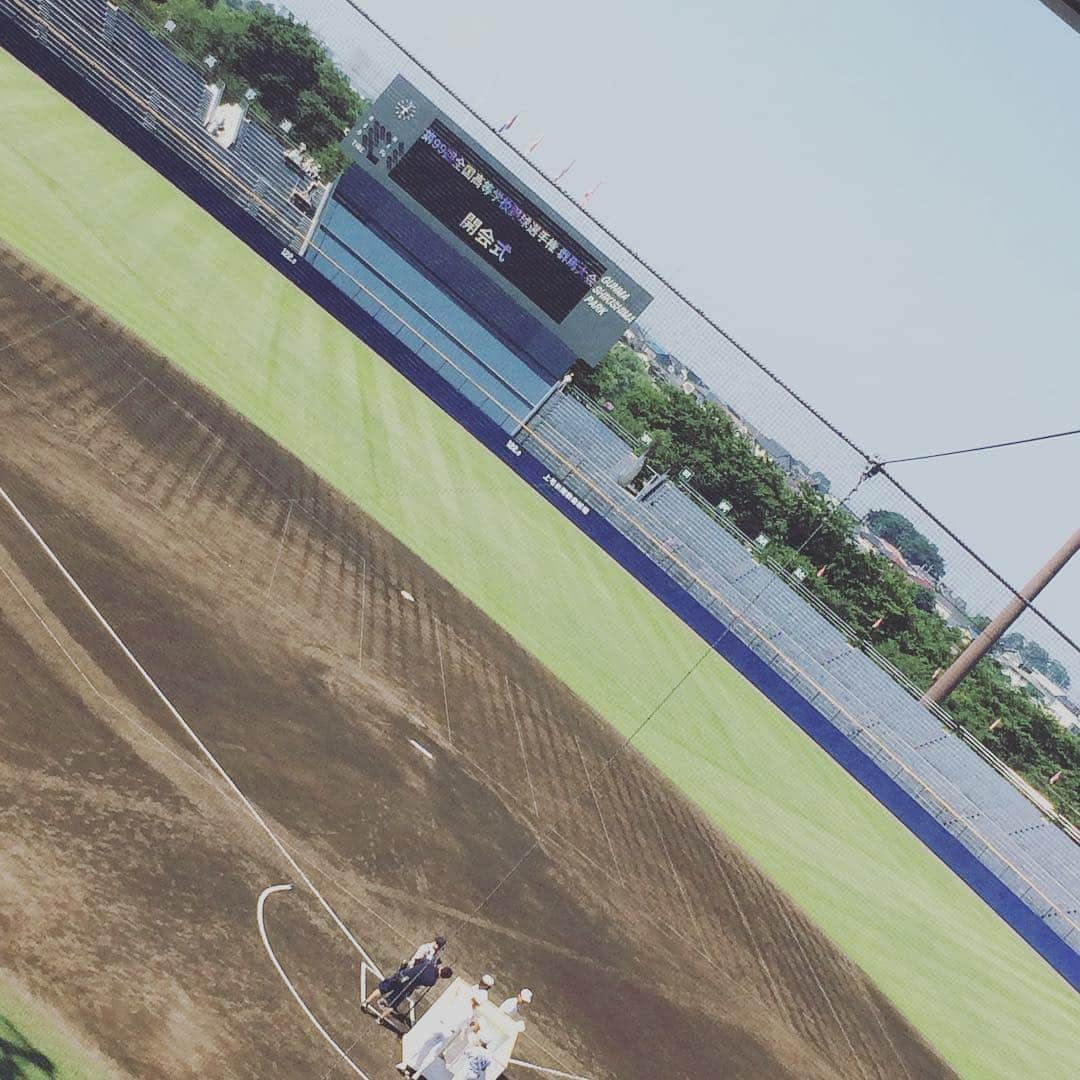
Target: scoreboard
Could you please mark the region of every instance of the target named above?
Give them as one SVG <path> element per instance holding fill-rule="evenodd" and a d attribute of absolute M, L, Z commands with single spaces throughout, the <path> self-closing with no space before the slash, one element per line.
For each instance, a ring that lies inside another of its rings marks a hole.
<path fill-rule="evenodd" d="M 408 205 L 411 212 L 451 241 L 453 248 L 497 282 L 506 293 L 555 333 L 578 356 L 595 364 L 651 301 L 652 297 L 539 198 L 480 149 L 477 144 L 405 79 L 398 75 L 344 141 L 343 148 L 350 158 Z"/>

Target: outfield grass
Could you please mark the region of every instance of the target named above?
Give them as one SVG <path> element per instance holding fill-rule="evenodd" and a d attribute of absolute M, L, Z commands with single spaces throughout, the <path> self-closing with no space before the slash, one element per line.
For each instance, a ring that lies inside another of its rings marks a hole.
<path fill-rule="evenodd" d="M 14 1080 L 108 1080 L 114 1073 L 93 1049 L 82 1045 L 75 1034 L 67 1030 L 63 1020 L 53 1015 L 43 1015 L 36 1005 L 10 985 L 0 986 L 0 1078 Z"/>
<path fill-rule="evenodd" d="M 317 469 L 492 616 L 621 731 L 635 725 L 703 653 L 703 642 L 599 549 L 385 363 L 176 190 L 5 53 L 0 52 L 0 95 L 6 146 L 0 161 L 0 234 L 138 333 Z M 942 863 L 724 661 L 712 654 L 658 714 L 637 744 L 782 886 L 874 980 L 946 1059 L 965 1077 L 1027 1078 L 1066 1074 L 1080 1044 L 1080 998 Z"/>

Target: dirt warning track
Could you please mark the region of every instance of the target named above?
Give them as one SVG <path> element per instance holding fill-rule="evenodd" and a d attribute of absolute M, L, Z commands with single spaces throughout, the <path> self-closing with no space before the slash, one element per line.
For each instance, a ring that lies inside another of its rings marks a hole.
<path fill-rule="evenodd" d="M 389 967 L 437 929 L 451 929 L 450 962 L 466 973 L 495 970 L 501 992 L 530 984 L 537 996 L 520 1057 L 596 1078 L 651 1076 L 922 1078 L 951 1074 L 863 975 L 699 813 L 634 752 L 617 757 L 619 738 L 548 672 L 398 542 L 288 454 L 55 282 L 7 252 L 0 267 L 0 483 L 160 689 L 158 695 L 8 506 L 0 503 L 1 876 L 10 886 L 2 918 L 11 974 L 131 1077 L 326 1077 L 349 1074 L 291 998 L 262 949 L 254 905 L 266 886 L 290 880 L 297 888 L 267 906 L 275 946 L 293 982 L 329 1032 L 372 1077 L 393 1076 L 394 1039 L 358 1014 L 357 951 L 297 873 L 297 865 L 366 951 Z M 161 700 L 164 695 L 251 805 L 246 806 Z"/>

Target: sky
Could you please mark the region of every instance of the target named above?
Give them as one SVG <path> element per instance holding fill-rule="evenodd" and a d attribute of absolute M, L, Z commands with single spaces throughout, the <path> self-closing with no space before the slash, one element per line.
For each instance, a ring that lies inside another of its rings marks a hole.
<path fill-rule="evenodd" d="M 1076 330 L 1080 308 L 1080 36 L 1036 0 L 831 0 L 813 5 L 789 0 L 581 3 L 576 0 L 428 3 L 417 0 L 364 0 L 363 8 L 492 123 L 520 114 L 509 136 L 521 148 L 543 133 L 533 159 L 551 175 L 575 159 L 565 187 L 576 198 L 600 182 L 591 211 L 863 448 L 891 458 L 1079 427 L 1080 371 Z M 895 467 L 895 475 L 1013 583 L 1020 584 L 1079 526 L 1076 497 L 1080 436 L 1039 446 Z M 289 7 L 382 84 L 394 74 L 399 61 L 340 0 L 291 0 Z M 1080 555 L 1040 598 L 1039 607 L 1080 640 Z M 760 424 L 817 468 L 813 440 Z M 692 365 L 714 386 L 725 373 L 697 354 Z M 977 609 L 994 602 L 988 593 L 971 597 Z"/>

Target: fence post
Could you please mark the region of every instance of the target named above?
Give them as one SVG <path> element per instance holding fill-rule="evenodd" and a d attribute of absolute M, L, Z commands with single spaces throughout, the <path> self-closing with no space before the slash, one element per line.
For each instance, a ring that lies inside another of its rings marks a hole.
<path fill-rule="evenodd" d="M 539 400 L 528 412 L 511 434 L 511 438 L 516 439 L 517 435 L 533 420 L 552 397 L 571 382 L 572 377 L 568 372 L 557 382 L 550 387 Z"/>
<path fill-rule="evenodd" d="M 643 486 L 641 490 L 636 497 L 637 501 L 644 503 L 647 499 L 655 494 L 670 479 L 667 473 L 663 473 L 655 476 Z"/>

